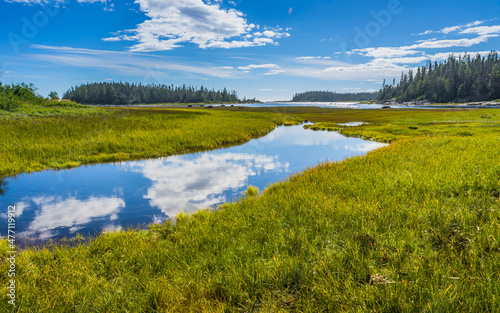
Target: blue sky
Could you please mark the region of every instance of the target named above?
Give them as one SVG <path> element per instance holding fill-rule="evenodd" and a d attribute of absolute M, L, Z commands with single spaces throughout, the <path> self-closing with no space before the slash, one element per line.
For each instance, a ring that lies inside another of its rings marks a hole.
<path fill-rule="evenodd" d="M 294 93 L 312 90 L 330 90 L 340 92 L 370 91 L 379 89 L 384 78 L 388 81 L 399 78 L 402 71 L 424 64 L 428 60 L 443 60 L 451 53 L 486 53 L 491 50 L 498 50 L 500 39 L 500 0 L 444 0 L 438 1 L 418 0 L 321 0 L 313 1 L 275 0 L 269 1 L 247 0 L 3 0 L 0 4 L 0 79 L 3 83 L 18 82 L 33 82 L 43 95 L 56 90 L 60 95 L 69 88 L 86 82 L 107 81 L 124 81 L 145 83 L 183 84 L 236 90 L 239 96 L 264 100 L 290 100 Z"/>

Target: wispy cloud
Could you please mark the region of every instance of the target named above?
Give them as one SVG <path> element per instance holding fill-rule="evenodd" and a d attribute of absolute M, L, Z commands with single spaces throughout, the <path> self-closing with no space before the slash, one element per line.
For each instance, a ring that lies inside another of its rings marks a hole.
<path fill-rule="evenodd" d="M 373 48 L 355 49 L 348 53 L 353 54 L 358 54 L 363 55 L 368 57 L 379 58 L 386 58 L 401 57 L 409 55 L 419 54 L 423 53 L 421 51 L 413 50 L 408 46 L 406 47 L 383 47 Z"/>
<path fill-rule="evenodd" d="M 415 41 L 414 44 L 396 47 L 373 47 L 352 50 L 347 54 L 355 54 L 370 58 L 372 59 L 367 63 L 351 67 L 342 67 L 327 69 L 325 70 L 336 72 L 340 71 L 346 73 L 356 70 L 362 72 L 371 72 L 376 69 L 385 74 L 378 77 L 387 77 L 387 73 L 399 71 L 405 71 L 415 65 L 423 62 L 429 60 L 433 61 L 446 59 L 453 52 L 448 52 L 430 53 L 428 50 L 454 48 L 459 47 L 466 48 L 487 42 L 492 38 L 498 37 L 500 33 L 500 25 L 492 26 L 477 26 L 489 21 L 475 21 L 467 24 L 447 27 L 437 31 L 427 31 L 420 34 L 423 35 L 432 33 L 453 34 L 454 36 L 465 37 L 464 35 L 475 35 L 475 37 L 467 38 L 439 39 L 435 38 Z M 488 51 L 470 52 L 474 54 L 478 53 L 482 55 L 489 53 Z M 460 52 L 454 52 L 455 56 L 461 54 Z"/>
<path fill-rule="evenodd" d="M 422 48 L 431 49 L 457 47 L 468 47 L 488 41 L 488 39 L 493 37 L 497 37 L 499 35 L 484 35 L 474 38 L 468 38 L 454 39 L 446 40 L 448 39 L 438 40 L 432 40 L 421 42 L 417 44 L 408 47 L 408 49 L 413 49 Z"/>
<path fill-rule="evenodd" d="M 466 29 L 463 30 L 459 33 L 464 34 L 475 34 L 483 36 L 500 34 L 500 25 L 495 25 L 497 26 L 487 26 L 473 27 Z"/>
<path fill-rule="evenodd" d="M 41 4 L 56 3 L 62 3 L 66 1 L 67 0 L 5 0 L 5 2 L 10 3 L 19 3 L 27 5 Z"/>
<path fill-rule="evenodd" d="M 182 59 L 172 57 L 167 61 L 162 57 L 149 54 L 147 55 L 136 53 L 102 50 L 85 49 L 68 47 L 60 47 L 36 45 L 32 45 L 33 49 L 40 50 L 41 53 L 27 54 L 26 57 L 54 64 L 84 68 L 91 68 L 123 75 L 141 76 L 150 79 L 159 79 L 168 77 L 174 72 L 195 75 L 215 77 L 230 77 L 237 74 L 228 68 L 224 68 L 216 67 L 205 64 L 195 65 L 191 61 L 189 65 L 182 62 Z"/>
<path fill-rule="evenodd" d="M 446 27 L 439 30 L 427 30 L 423 32 L 416 35 L 422 35 L 433 34 L 437 33 L 448 34 L 454 32 L 460 31 L 464 29 L 483 24 L 490 21 L 495 20 L 493 19 L 489 20 L 474 21 L 463 25 L 458 25 L 454 26 Z"/>
<path fill-rule="evenodd" d="M 264 75 L 276 75 L 281 73 L 285 73 L 287 71 L 283 70 L 272 70 L 268 72 L 263 74 Z"/>
<path fill-rule="evenodd" d="M 238 67 L 238 69 L 243 70 L 262 69 L 277 68 L 279 68 L 279 66 L 275 64 L 249 64 L 251 65 L 243 66 Z"/>
<path fill-rule="evenodd" d="M 67 3 L 70 0 L 5 0 L 5 2 L 10 3 L 18 3 L 26 5 L 54 5 L 58 6 L 61 4 Z M 77 0 L 75 1 L 81 4 L 86 3 L 101 3 L 105 5 L 104 8 L 105 11 L 114 11 L 114 6 L 115 8 L 114 2 L 113 4 L 111 0 Z"/>
<path fill-rule="evenodd" d="M 295 59 L 300 60 L 306 60 L 323 59 L 329 59 L 332 57 L 327 57 L 315 56 L 317 57 L 311 56 L 301 56 L 303 57 L 298 57 Z"/>

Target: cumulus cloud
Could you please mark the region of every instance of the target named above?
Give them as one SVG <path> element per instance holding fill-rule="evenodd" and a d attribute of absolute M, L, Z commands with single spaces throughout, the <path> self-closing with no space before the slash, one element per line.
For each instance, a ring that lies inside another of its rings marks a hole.
<path fill-rule="evenodd" d="M 140 42 L 130 47 L 131 51 L 153 51 L 170 50 L 180 47 L 182 43 L 192 43 L 203 49 L 210 48 L 234 48 L 260 46 L 270 44 L 277 44 L 276 39 L 290 36 L 289 32 L 279 27 L 271 28 L 264 27 L 262 32 L 257 31 L 261 26 L 248 22 L 243 13 L 233 8 L 227 9 L 222 7 L 220 1 L 203 2 L 202 0 L 136 0 L 135 4 L 139 4 L 140 11 L 144 12 L 149 19 L 140 24 L 134 29 L 119 31 L 116 36 L 102 39 L 106 41 L 135 41 Z"/>

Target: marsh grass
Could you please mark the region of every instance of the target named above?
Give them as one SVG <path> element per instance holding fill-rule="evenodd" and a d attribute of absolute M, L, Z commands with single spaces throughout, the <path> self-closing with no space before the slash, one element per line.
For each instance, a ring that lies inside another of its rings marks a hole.
<path fill-rule="evenodd" d="M 331 113 L 314 110 L 302 112 L 301 118 L 332 125 L 352 121 L 364 121 L 370 124 L 340 129 L 353 135 L 391 140 L 392 145 L 341 162 L 325 163 L 270 186 L 258 196 L 241 198 L 238 202 L 224 204 L 217 211 L 201 210 L 193 214 L 179 214 L 174 222 L 150 226 L 148 230 L 132 230 L 103 234 L 83 244 L 70 248 L 56 244 L 22 251 L 17 259 L 18 305 L 14 308 L 8 306 L 6 296 L 2 295 L 0 310 L 7 312 L 339 312 L 494 312 L 500 311 L 500 155 L 498 110 L 442 112 L 413 111 L 389 112 L 343 112 Z M 215 117 L 201 114 L 198 118 L 186 118 L 204 126 L 202 120 Z M 1 263 L 0 270 L 1 281 L 6 281 L 7 263 Z M 492 119 L 480 119 L 485 113 Z M 417 132 L 422 128 L 426 130 L 425 135 Z M 471 136 L 459 135 L 466 130 Z"/>
<path fill-rule="evenodd" d="M 87 107 L 72 103 L 59 102 L 57 106 L 48 104 L 44 107 L 36 107 L 17 112 L 0 114 L 0 140 L 3 144 L 0 148 L 0 177 L 25 172 L 73 167 L 84 164 L 166 156 L 173 154 L 212 149 L 223 146 L 247 141 L 252 138 L 268 133 L 277 125 L 283 123 L 287 117 L 281 114 L 250 112 L 243 114 L 237 112 L 196 110 L 141 108 L 111 109 Z"/>

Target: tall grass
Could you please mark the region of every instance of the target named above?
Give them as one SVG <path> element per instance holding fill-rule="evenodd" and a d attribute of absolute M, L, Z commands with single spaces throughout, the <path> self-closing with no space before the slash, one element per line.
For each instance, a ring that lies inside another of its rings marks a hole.
<path fill-rule="evenodd" d="M 61 168 L 77 166 L 82 164 L 142 158 L 166 156 L 176 153 L 211 149 L 248 140 L 271 131 L 276 125 L 282 123 L 287 117 L 281 114 L 261 113 L 242 113 L 227 111 L 152 109 L 92 109 L 74 107 L 64 108 L 49 107 L 35 110 L 42 115 L 24 114 L 5 115 L 1 120 L 0 129 L 0 142 L 5 143 L 0 146 L 0 177 L 2 176 L 51 168 Z"/>
<path fill-rule="evenodd" d="M 254 191 L 239 201 L 221 206 L 216 212 L 202 210 L 191 215 L 181 214 L 172 222 L 150 226 L 149 230 L 105 233 L 87 243 L 72 247 L 51 245 L 39 249 L 31 248 L 21 252 L 16 263 L 18 274 L 18 307 L 9 307 L 5 294 L 0 301 L 0 310 L 18 312 L 287 312 L 500 312 L 500 150 L 497 111 L 469 111 L 449 113 L 446 118 L 412 111 L 377 116 L 380 112 L 359 112 L 354 114 L 372 123 L 352 128 L 354 134 L 361 136 L 381 135 L 389 124 L 399 129 L 390 146 L 341 162 L 321 164 L 270 186 L 259 195 Z M 408 126 L 428 122 L 429 135 L 407 132 Z M 317 120 L 335 124 L 347 119 L 333 113 L 329 119 L 322 113 Z M 7 263 L 1 263 L 0 276 L 6 282 Z M 208 115 L 200 115 L 199 121 L 212 118 Z M 490 114 L 492 119 L 482 119 L 481 114 Z M 471 132 L 471 136 L 460 136 L 461 131 Z M 454 123 L 457 133 L 448 129 Z M 445 120 L 449 124 L 433 124 Z"/>

